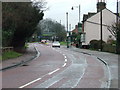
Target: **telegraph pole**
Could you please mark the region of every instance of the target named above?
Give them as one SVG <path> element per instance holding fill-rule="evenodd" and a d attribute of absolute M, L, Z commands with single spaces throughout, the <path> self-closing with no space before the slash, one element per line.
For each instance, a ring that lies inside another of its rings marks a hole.
<path fill-rule="evenodd" d="M 66 12 L 66 21 L 67 33 L 67 48 L 69 48 L 68 39 L 69 34 L 68 29 L 68 12 Z"/>
<path fill-rule="evenodd" d="M 101 34 L 101 40 L 100 47 L 101 51 L 103 51 L 102 40 L 103 42 L 102 36 L 103 38 L 102 31 L 102 10 L 101 8 L 100 15 L 100 21 L 101 25 L 100 23 L 101 30 L 99 31 L 101 31 L 100 36 Z"/>
<path fill-rule="evenodd" d="M 116 22 L 116 28 L 117 26 L 116 31 L 116 35 L 117 33 L 116 38 L 116 54 L 120 53 L 119 52 L 118 47 L 119 49 L 119 47 L 118 43 L 119 45 L 118 40 L 118 32 L 119 34 L 118 25 L 118 0 L 117 1 L 117 9 L 116 7 L 117 11 Z"/>
<path fill-rule="evenodd" d="M 80 4 L 79 6 L 79 24 L 80 22 Z"/>

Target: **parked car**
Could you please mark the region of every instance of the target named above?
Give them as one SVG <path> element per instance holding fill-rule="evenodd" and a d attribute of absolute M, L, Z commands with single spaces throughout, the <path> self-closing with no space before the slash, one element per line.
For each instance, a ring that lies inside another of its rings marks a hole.
<path fill-rule="evenodd" d="M 52 47 L 59 47 L 60 49 L 60 43 L 57 41 L 56 41 L 52 43 Z"/>
<path fill-rule="evenodd" d="M 44 40 L 41 40 L 41 43 L 46 43 L 48 41 Z"/>

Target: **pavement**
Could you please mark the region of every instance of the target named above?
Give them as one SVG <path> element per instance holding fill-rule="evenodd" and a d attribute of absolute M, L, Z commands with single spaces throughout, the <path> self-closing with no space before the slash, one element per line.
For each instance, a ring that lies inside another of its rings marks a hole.
<path fill-rule="evenodd" d="M 111 77 L 111 83 L 110 87 L 113 88 L 118 88 L 119 84 L 118 86 L 118 60 L 120 56 L 119 55 L 105 52 L 94 51 L 85 49 L 79 49 L 74 47 L 70 47 L 72 48 L 68 48 L 74 51 L 86 54 L 92 55 L 97 57 L 101 59 L 106 62 L 110 69 Z M 36 50 L 33 45 L 30 44 L 28 49 L 26 53 L 22 56 L 18 57 L 18 58 L 6 60 L 2 62 L 2 69 L 7 69 L 5 68 L 13 67 L 17 65 L 20 65 L 21 63 L 29 61 L 36 57 Z"/>
<path fill-rule="evenodd" d="M 0 66 L 2 66 L 2 69 L 1 67 L 0 72 L 2 70 L 6 70 L 17 66 L 25 64 L 25 63 L 30 61 L 34 59 L 36 57 L 37 53 L 35 48 L 34 45 L 30 44 L 29 43 L 29 48 L 27 48 L 27 51 L 21 56 L 17 58 L 11 59 L 6 60 L 1 63 L 0 62 Z"/>

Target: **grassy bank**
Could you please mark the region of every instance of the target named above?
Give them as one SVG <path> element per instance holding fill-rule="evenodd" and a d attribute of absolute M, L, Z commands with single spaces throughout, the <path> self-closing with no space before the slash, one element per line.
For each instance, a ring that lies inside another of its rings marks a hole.
<path fill-rule="evenodd" d="M 23 54 L 18 53 L 14 51 L 10 51 L 2 53 L 2 60 L 5 60 L 18 57 L 22 55 Z"/>
<path fill-rule="evenodd" d="M 65 42 L 60 42 L 61 45 L 67 45 L 67 43 Z"/>

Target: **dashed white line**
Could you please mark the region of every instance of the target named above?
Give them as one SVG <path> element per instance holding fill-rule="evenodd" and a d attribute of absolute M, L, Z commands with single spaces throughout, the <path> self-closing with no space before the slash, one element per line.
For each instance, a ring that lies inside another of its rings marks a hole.
<path fill-rule="evenodd" d="M 65 64 L 61 67 L 65 67 L 66 65 L 66 63 L 63 63 Z"/>
<path fill-rule="evenodd" d="M 42 79 L 40 78 L 37 79 L 32 81 L 24 85 L 19 87 L 20 88 L 24 88 L 25 87 L 38 81 Z"/>
<path fill-rule="evenodd" d="M 50 75 L 58 71 L 59 70 L 61 69 L 59 68 L 47 74 Z"/>
<path fill-rule="evenodd" d="M 22 86 L 18 87 L 19 88 L 23 88 L 32 84 L 42 79 L 44 76 L 53 74 L 54 73 L 58 71 L 59 70 L 61 69 L 59 68 L 45 75 L 41 78 L 39 78 L 28 83 Z"/>
<path fill-rule="evenodd" d="M 62 55 L 65 56 L 65 54 Z"/>
<path fill-rule="evenodd" d="M 64 56 L 65 59 L 68 57 Z"/>
<path fill-rule="evenodd" d="M 67 59 L 65 59 L 65 62 L 67 62 Z"/>

